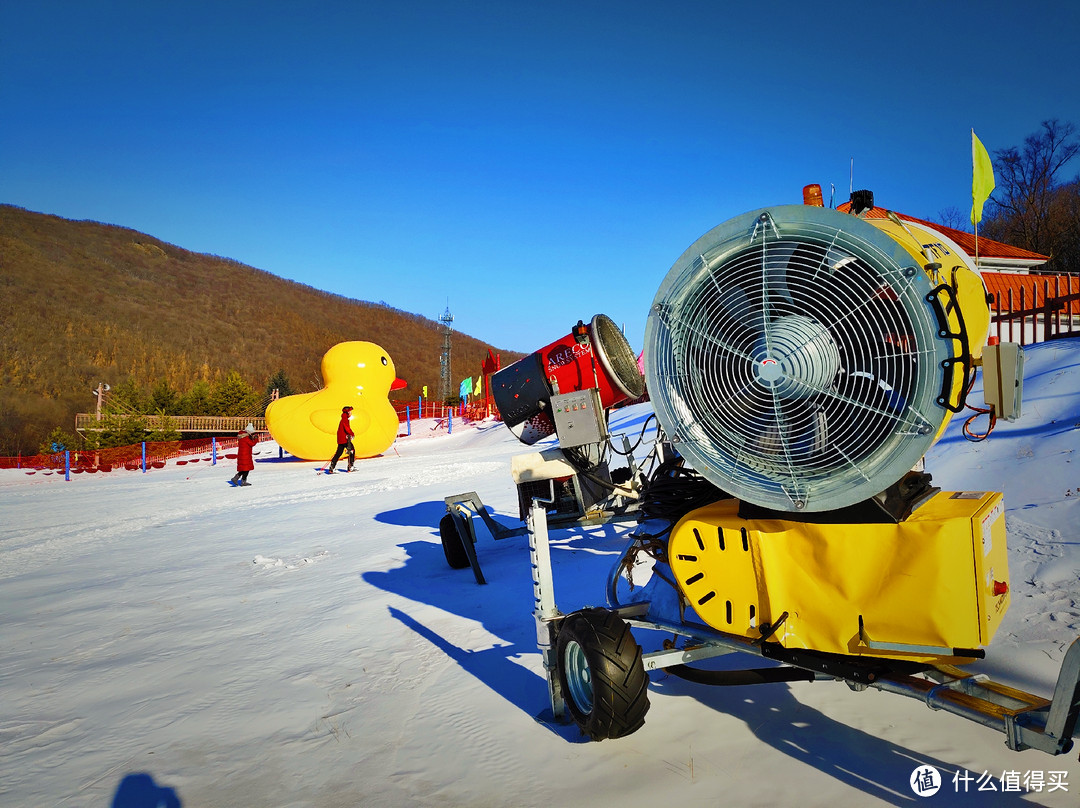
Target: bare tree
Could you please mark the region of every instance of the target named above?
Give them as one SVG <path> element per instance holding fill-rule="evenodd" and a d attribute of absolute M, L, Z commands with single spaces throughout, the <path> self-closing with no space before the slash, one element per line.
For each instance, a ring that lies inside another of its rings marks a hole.
<path fill-rule="evenodd" d="M 938 214 L 930 221 L 952 229 L 967 232 L 972 230 L 969 213 L 956 206 L 948 206 L 938 212 Z"/>
<path fill-rule="evenodd" d="M 1080 177 L 1055 189 L 1053 202 L 1051 207 L 1050 230 L 1056 235 L 1051 246 L 1051 263 L 1056 271 L 1063 272 L 1080 273 Z"/>
<path fill-rule="evenodd" d="M 1064 188 L 1057 175 L 1080 151 L 1080 141 L 1076 136 L 1076 127 L 1071 123 L 1051 119 L 1041 123 L 1041 130 L 1027 137 L 1021 148 L 1012 147 L 996 150 L 994 164 L 997 182 L 990 204 L 990 214 L 984 228 L 987 236 L 1036 252 L 1052 255 L 1056 247 L 1065 237 L 1068 218 L 1057 209 L 1067 196 L 1059 192 Z"/>

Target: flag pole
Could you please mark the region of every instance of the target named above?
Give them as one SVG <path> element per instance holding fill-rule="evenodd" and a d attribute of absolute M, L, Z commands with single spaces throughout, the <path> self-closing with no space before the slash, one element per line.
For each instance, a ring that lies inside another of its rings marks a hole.
<path fill-rule="evenodd" d="M 976 270 L 980 270 L 979 261 L 979 221 L 982 216 L 974 217 L 975 264 Z M 972 154 L 972 173 L 974 178 L 976 169 L 975 156 L 974 148 Z M 975 199 L 975 190 L 973 181 L 972 202 L 974 211 Z M 975 134 L 972 127 L 971 132 L 973 142 L 974 142 Z"/>
<path fill-rule="evenodd" d="M 977 221 L 974 226 L 975 252 L 975 260 L 976 268 L 980 268 L 979 259 L 979 226 Z"/>

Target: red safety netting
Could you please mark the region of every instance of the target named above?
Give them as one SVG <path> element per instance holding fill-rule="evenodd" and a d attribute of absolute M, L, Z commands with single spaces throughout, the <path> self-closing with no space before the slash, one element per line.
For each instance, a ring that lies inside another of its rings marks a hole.
<path fill-rule="evenodd" d="M 141 471 L 144 467 L 143 447 L 145 446 L 145 469 L 164 468 L 167 461 L 174 461 L 178 466 L 190 463 L 212 462 L 216 445 L 216 460 L 235 458 L 238 437 L 226 437 L 156 442 L 89 451 L 70 451 L 66 460 L 63 452 L 28 456 L 0 457 L 0 468 L 25 470 L 29 473 L 36 471 L 64 470 L 66 461 L 72 473 L 92 473 L 124 470 Z"/>
<path fill-rule="evenodd" d="M 399 421 L 403 423 L 409 418 L 415 420 L 430 418 L 438 419 L 444 417 L 448 408 L 445 404 L 425 401 L 421 404 L 416 401 L 392 401 L 391 403 L 397 414 Z"/>
<path fill-rule="evenodd" d="M 490 415 L 498 418 L 498 413 L 494 405 L 483 401 L 467 405 L 463 409 L 462 405 L 450 406 L 441 403 L 425 402 L 419 404 L 415 401 L 408 402 L 394 401 L 392 403 L 398 415 L 399 422 L 404 423 L 407 418 L 414 420 L 427 419 L 445 420 L 449 414 L 471 420 L 482 420 Z"/>

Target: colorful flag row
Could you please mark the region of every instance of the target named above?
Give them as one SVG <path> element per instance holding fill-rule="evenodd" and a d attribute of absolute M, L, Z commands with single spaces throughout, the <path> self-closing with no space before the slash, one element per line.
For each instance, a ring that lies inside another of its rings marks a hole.
<path fill-rule="evenodd" d="M 468 395 L 478 396 L 482 394 L 482 376 L 478 376 L 474 382 L 471 377 L 467 377 L 460 383 L 459 390 L 459 397 L 464 398 Z"/>

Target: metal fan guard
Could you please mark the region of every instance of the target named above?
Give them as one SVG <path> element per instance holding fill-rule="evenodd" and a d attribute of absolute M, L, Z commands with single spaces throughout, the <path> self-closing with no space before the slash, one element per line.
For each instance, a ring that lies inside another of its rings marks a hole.
<path fill-rule="evenodd" d="M 932 288 L 924 271 L 896 241 L 863 220 L 830 209 L 807 206 L 780 206 L 746 213 L 714 228 L 691 246 L 669 271 L 656 295 L 646 326 L 645 364 L 647 384 L 660 424 L 689 463 L 711 482 L 740 499 L 779 511 L 825 511 L 846 507 L 876 495 L 900 479 L 927 452 L 949 412 L 938 403 L 951 344 L 940 336 L 928 295 Z"/>
<path fill-rule="evenodd" d="M 645 381 L 638 367 L 636 357 L 625 335 L 607 315 L 597 314 L 592 319 L 590 324 L 595 354 L 612 384 L 629 399 L 637 399 L 644 393 Z"/>

